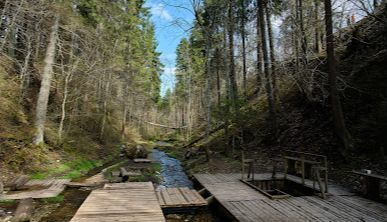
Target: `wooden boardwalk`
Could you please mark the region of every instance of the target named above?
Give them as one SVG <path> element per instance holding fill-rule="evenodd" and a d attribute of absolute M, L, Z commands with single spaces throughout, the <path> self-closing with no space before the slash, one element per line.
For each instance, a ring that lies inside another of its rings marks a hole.
<path fill-rule="evenodd" d="M 275 221 L 298 221 L 335 221 L 339 222 L 344 221 L 352 222 L 361 221 L 387 221 L 387 206 L 352 194 L 339 187 L 335 187 L 332 193 L 325 200 L 315 196 L 310 196 L 290 197 L 286 199 L 273 200 L 267 197 L 250 187 L 240 181 L 241 174 L 195 174 L 194 176 L 200 184 L 204 186 L 227 211 L 233 216 L 235 220 L 244 222 Z M 270 174 L 258 174 L 254 177 L 258 180 L 270 179 Z M 279 179 L 282 176 L 278 175 Z"/>
<path fill-rule="evenodd" d="M 109 221 L 126 222 L 136 222 L 140 221 L 149 222 L 164 222 L 165 220 L 153 187 L 152 182 L 133 182 L 129 183 L 105 184 L 104 188 L 92 191 L 91 193 L 78 210 L 70 222 L 105 222 Z"/>
<path fill-rule="evenodd" d="M 65 188 L 67 183 L 71 181 L 68 179 L 47 179 L 45 180 L 31 180 L 26 183 L 23 187 L 27 190 L 14 192 L 7 194 L 0 195 L 0 200 L 23 199 L 32 198 L 36 199 L 53 197 L 58 196 Z"/>
<path fill-rule="evenodd" d="M 161 208 L 165 209 L 172 208 L 191 208 L 202 207 L 207 205 L 207 201 L 195 190 L 191 190 L 191 189 L 184 187 L 180 187 L 182 188 L 166 188 L 158 190 L 156 192 Z"/>

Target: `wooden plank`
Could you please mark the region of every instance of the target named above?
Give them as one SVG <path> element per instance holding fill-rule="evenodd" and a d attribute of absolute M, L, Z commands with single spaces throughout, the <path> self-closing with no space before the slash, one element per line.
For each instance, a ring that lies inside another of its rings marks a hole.
<path fill-rule="evenodd" d="M 196 190 L 189 190 L 191 189 L 184 187 L 186 188 L 166 188 L 156 191 L 159 202 L 162 208 L 184 208 L 197 207 L 206 206 L 207 202 L 204 198 L 200 196 Z"/>
<path fill-rule="evenodd" d="M 162 195 L 161 196 L 161 191 L 156 191 L 156 193 L 160 206 L 162 207 L 166 205 L 166 203 Z"/>
<path fill-rule="evenodd" d="M 45 198 L 54 197 L 58 195 L 64 190 L 66 186 L 65 184 L 70 182 L 70 180 L 68 179 L 47 179 L 45 180 L 31 180 L 26 183 L 25 183 L 24 187 L 27 189 L 31 187 L 41 186 L 43 188 L 40 190 L 27 190 L 25 191 L 12 194 L 6 194 L 0 195 L 0 200 L 3 199 L 11 200 L 12 199 L 26 199 L 30 198 L 37 199 Z"/>
<path fill-rule="evenodd" d="M 136 176 L 140 176 L 141 174 L 142 173 L 128 171 L 125 167 L 120 167 L 120 171 L 119 176 L 123 177 Z"/>
<path fill-rule="evenodd" d="M 103 189 L 95 190 L 89 195 L 72 219 L 71 222 L 82 222 L 91 221 L 95 222 L 116 221 L 128 222 L 141 221 L 152 221 L 156 222 L 161 221 L 166 221 L 162 213 L 152 182 L 138 182 L 136 183 L 128 183 L 106 184 Z"/>
<path fill-rule="evenodd" d="M 248 186 L 239 181 L 241 177 L 237 174 L 195 174 L 194 176 L 200 184 L 204 186 L 225 209 L 237 220 L 242 222 L 263 221 L 320 221 L 324 222 L 333 221 L 346 221 L 350 222 L 355 221 L 387 221 L 387 206 L 357 196 L 336 185 L 333 190 L 330 188 L 330 196 L 325 200 L 316 196 L 290 197 L 288 199 L 272 200 L 259 193 Z M 270 179 L 271 174 L 258 174 L 253 177 L 265 180 Z M 305 183 L 307 187 L 312 187 L 312 181 L 306 179 Z M 291 178 L 301 183 L 301 178 L 294 179 L 292 175 L 287 175 Z M 283 176 L 280 174 L 277 178 Z"/>

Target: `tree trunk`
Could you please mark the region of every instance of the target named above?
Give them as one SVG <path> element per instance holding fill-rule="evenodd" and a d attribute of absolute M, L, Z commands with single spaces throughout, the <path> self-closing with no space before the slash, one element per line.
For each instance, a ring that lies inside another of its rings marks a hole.
<path fill-rule="evenodd" d="M 262 71 L 262 50 L 261 43 L 262 41 L 260 31 L 261 21 L 260 23 L 259 13 L 257 9 L 256 24 L 256 47 L 257 65 L 257 71 L 256 75 L 257 79 L 257 95 L 259 95 L 260 90 L 262 82 L 262 77 L 261 79 Z M 258 5 L 257 8 L 258 9 Z"/>
<path fill-rule="evenodd" d="M 216 59 L 217 63 L 216 72 L 216 79 L 217 101 L 218 109 L 221 105 L 221 91 L 220 74 L 220 62 L 221 56 L 219 50 L 220 49 L 216 49 Z"/>
<path fill-rule="evenodd" d="M 19 5 L 17 9 L 13 15 L 10 23 L 5 32 L 2 43 L 0 47 L 0 52 L 2 52 L 7 42 L 7 41 L 9 34 L 11 39 L 10 43 L 11 42 L 8 47 L 8 51 L 11 57 L 13 58 L 15 57 L 14 52 L 15 54 L 15 50 L 16 44 L 15 45 L 16 39 L 16 27 L 16 21 L 19 16 L 19 14 L 24 3 L 24 0 L 22 0 Z M 6 11 L 7 7 L 5 7 L 4 10 L 4 16 L 6 16 Z M 11 15 L 7 15 L 8 19 L 12 16 Z M 4 20 L 2 16 L 0 20 Z M 1 26 L 1 22 L 0 24 Z"/>
<path fill-rule="evenodd" d="M 110 84 L 112 74 L 109 72 L 107 81 L 106 82 L 105 90 L 104 94 L 103 109 L 102 119 L 100 131 L 100 135 L 99 135 L 101 140 L 102 140 L 104 133 L 106 125 L 106 123 L 108 115 L 108 109 L 107 111 L 108 106 L 108 102 L 110 91 Z"/>
<path fill-rule="evenodd" d="M 274 105 L 278 99 L 277 92 L 276 65 L 276 60 L 275 56 L 276 56 L 274 47 L 274 42 L 272 30 L 271 16 L 270 9 L 266 2 L 265 6 L 266 12 L 266 17 L 268 32 L 269 44 L 270 50 L 271 70 L 271 75 L 273 91 Z"/>
<path fill-rule="evenodd" d="M 245 10 L 245 1 L 243 0 L 239 1 L 241 2 L 241 30 L 242 48 L 242 63 L 243 81 L 242 83 L 243 87 L 243 91 L 244 99 L 248 98 L 247 97 L 247 73 L 246 54 L 246 41 L 245 18 L 246 15 Z"/>
<path fill-rule="evenodd" d="M 266 28 L 264 12 L 264 8 L 265 6 L 263 1 L 259 1 L 258 9 L 259 17 L 261 22 L 260 27 L 260 31 L 262 43 L 262 48 L 264 63 L 264 72 L 266 80 L 265 88 L 266 88 L 267 93 L 267 97 L 270 115 L 270 120 L 272 124 L 274 130 L 276 131 L 276 114 L 274 100 L 272 87 L 271 82 L 271 74 L 269 64 L 269 58 L 267 45 L 266 32 Z"/>
<path fill-rule="evenodd" d="M 234 0 L 229 0 L 228 11 L 228 28 L 229 48 L 229 62 L 230 62 L 229 66 L 229 70 L 230 88 L 231 99 L 233 106 L 234 111 L 238 110 L 237 109 L 237 97 L 238 99 L 237 85 L 235 77 L 235 71 L 234 50 Z"/>
<path fill-rule="evenodd" d="M 314 0 L 314 4 L 315 6 L 314 11 L 315 29 L 315 53 L 318 54 L 320 53 L 322 49 L 321 44 L 320 38 L 321 34 L 320 33 L 319 8 L 320 4 L 320 0 Z"/>
<path fill-rule="evenodd" d="M 211 80 L 211 69 L 210 58 L 211 40 L 209 34 L 210 33 L 206 33 L 206 51 L 206 67 L 205 69 L 207 78 L 206 87 L 206 92 L 207 98 L 206 96 L 207 104 L 207 123 L 206 132 L 207 140 L 205 145 L 204 145 L 206 156 L 207 161 L 211 160 L 210 154 L 209 141 L 210 137 L 210 133 L 212 125 L 211 110 L 212 110 L 211 101 Z"/>
<path fill-rule="evenodd" d="M 303 2 L 302 0 L 298 0 L 298 7 L 299 21 L 300 25 L 301 39 L 301 45 L 303 52 L 303 60 L 304 64 L 307 64 L 307 39 L 305 31 L 304 23 L 303 8 Z"/>
<path fill-rule="evenodd" d="M 44 130 L 46 118 L 48 102 L 50 90 L 52 76 L 53 70 L 53 65 L 55 57 L 57 38 L 59 22 L 59 16 L 56 16 L 54 24 L 52 28 L 44 62 L 45 64 L 44 69 L 42 75 L 41 85 L 38 98 L 36 109 L 35 130 L 36 130 L 34 140 L 34 144 L 39 144 L 44 142 Z"/>
<path fill-rule="evenodd" d="M 68 95 L 68 86 L 71 79 L 72 74 L 71 72 L 67 72 L 65 78 L 64 87 L 63 98 L 61 106 L 61 117 L 58 132 L 59 141 L 62 141 L 62 137 L 64 125 L 64 123 L 66 116 L 66 106 Z"/>
<path fill-rule="evenodd" d="M 123 94 L 122 103 L 122 114 L 121 131 L 121 140 L 124 141 L 125 137 L 126 126 L 127 122 L 128 106 L 127 102 L 128 98 L 128 86 L 125 82 L 124 84 L 125 84 L 123 91 L 124 90 Z"/>
<path fill-rule="evenodd" d="M 339 95 L 336 84 L 337 78 L 337 70 L 335 57 L 334 44 L 334 40 L 332 20 L 332 9 L 331 0 L 324 0 L 325 10 L 326 35 L 326 46 L 328 66 L 328 70 L 330 91 L 330 96 L 332 108 L 335 130 L 338 137 L 342 143 L 341 154 L 345 157 L 347 152 L 349 151 L 350 145 L 350 137 L 346 127 L 343 114 Z"/>
<path fill-rule="evenodd" d="M 29 76 L 28 71 L 30 59 L 32 51 L 32 47 L 31 38 L 29 35 L 26 35 L 27 47 L 26 55 L 24 61 L 23 65 L 20 72 L 20 77 L 21 81 L 20 86 L 21 89 L 23 94 L 22 98 L 23 100 L 25 90 L 28 86 L 29 81 L 27 80 L 26 82 L 26 79 L 29 79 Z"/>

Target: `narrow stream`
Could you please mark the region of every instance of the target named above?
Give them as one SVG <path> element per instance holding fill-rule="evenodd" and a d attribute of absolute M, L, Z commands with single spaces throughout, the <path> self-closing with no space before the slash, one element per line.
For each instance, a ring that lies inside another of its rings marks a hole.
<path fill-rule="evenodd" d="M 168 188 L 175 187 L 184 187 L 193 188 L 193 183 L 189 179 L 184 171 L 183 167 L 181 165 L 180 161 L 167 155 L 165 152 L 155 149 L 154 149 L 151 154 L 151 158 L 156 162 L 160 163 L 161 165 L 161 178 L 162 180 L 159 186 L 159 188 L 163 188 L 164 187 Z"/>
<path fill-rule="evenodd" d="M 180 161 L 169 156 L 164 152 L 160 150 L 154 149 L 150 155 L 150 158 L 154 161 L 160 164 L 161 168 L 160 176 L 161 180 L 157 189 L 164 188 L 184 187 L 193 188 L 193 183 L 190 181 L 183 168 Z M 33 222 L 67 222 L 70 220 L 82 203 L 87 197 L 91 191 L 87 189 L 67 188 L 63 194 L 64 198 L 63 202 L 46 206 L 42 202 L 39 208 L 42 209 L 49 207 L 49 208 L 56 208 L 41 219 L 33 220 Z M 193 212 L 189 214 L 180 214 L 166 215 L 166 222 L 204 222 L 223 221 L 221 220 L 217 220 L 215 215 L 209 210 L 201 210 L 203 211 Z M 91 172 L 95 174 L 103 169 L 96 169 Z M 92 176 L 90 172 L 87 176 Z"/>

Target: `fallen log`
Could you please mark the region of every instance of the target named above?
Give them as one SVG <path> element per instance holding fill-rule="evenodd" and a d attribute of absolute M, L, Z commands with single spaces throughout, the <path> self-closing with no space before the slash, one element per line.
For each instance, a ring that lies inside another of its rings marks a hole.
<path fill-rule="evenodd" d="M 14 222 L 27 222 L 31 221 L 32 216 L 34 209 L 34 205 L 32 197 L 27 199 L 22 199 L 19 203 L 14 216 L 11 221 Z"/>
<path fill-rule="evenodd" d="M 207 137 L 207 136 L 212 134 L 224 128 L 225 124 L 223 123 L 221 124 L 217 127 L 211 130 L 208 134 L 204 134 L 193 140 L 189 143 L 183 146 L 182 148 L 186 148 L 189 147 L 203 139 Z"/>
<path fill-rule="evenodd" d="M 189 147 L 207 137 L 208 136 L 212 135 L 213 133 L 217 132 L 225 127 L 225 123 L 221 123 L 220 125 L 212 130 L 207 134 L 208 133 L 203 134 L 197 138 L 193 140 L 180 148 L 184 148 L 182 149 Z M 247 96 L 247 101 L 249 102 L 257 97 L 259 93 L 259 89 L 255 89 L 254 92 Z M 191 155 L 191 153 L 187 153 L 189 154 L 186 154 L 186 159 L 190 159 L 189 158 Z M 242 107 L 239 108 L 239 109 L 240 110 Z"/>
<path fill-rule="evenodd" d="M 133 159 L 133 162 L 138 163 L 149 163 L 153 162 L 149 159 L 143 158 L 137 158 Z"/>

